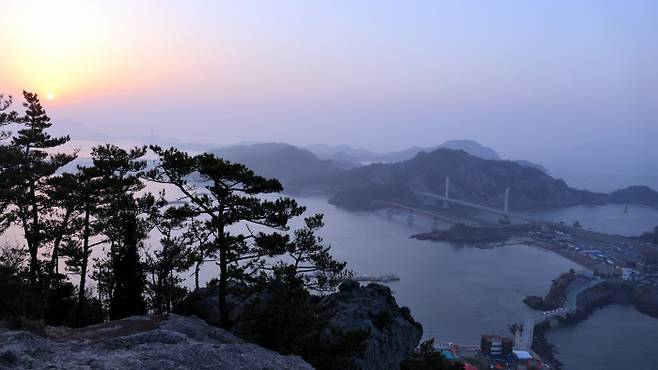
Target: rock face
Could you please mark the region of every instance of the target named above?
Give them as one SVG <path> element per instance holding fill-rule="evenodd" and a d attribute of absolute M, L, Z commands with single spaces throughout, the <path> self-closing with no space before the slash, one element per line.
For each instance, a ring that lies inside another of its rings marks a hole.
<path fill-rule="evenodd" d="M 530 296 L 526 297 L 523 302 L 530 307 L 537 310 L 552 310 L 561 307 L 566 297 L 566 292 L 573 287 L 581 285 L 588 281 L 590 278 L 583 276 L 572 271 L 559 276 L 557 279 L 553 280 L 550 290 L 546 297 Z"/>
<path fill-rule="evenodd" d="M 581 321 L 598 308 L 611 304 L 633 304 L 638 311 L 653 317 L 658 317 L 658 289 L 644 286 L 638 287 L 626 281 L 610 279 L 579 294 L 577 301 L 577 312 L 570 315 L 570 321 L 575 322 Z M 551 288 L 546 297 L 528 296 L 522 301 L 530 307 L 537 310 L 551 310 L 562 306 L 565 300 L 567 290 L 582 284 L 591 278 L 570 272 L 562 275 L 553 281 Z"/>
<path fill-rule="evenodd" d="M 198 318 L 185 317 L 172 314 L 165 318 L 154 319 L 147 316 L 140 316 L 79 329 L 57 328 L 46 328 L 46 338 L 29 332 L 0 330 L 0 369 L 18 369 L 22 368 L 47 369 L 225 369 L 314 369 L 297 356 L 285 356 L 245 342 L 224 330 L 210 326 Z"/>
<path fill-rule="evenodd" d="M 182 315 L 189 316 L 194 315 L 204 320 L 209 324 L 215 326 L 220 326 L 220 312 L 218 306 L 217 289 L 200 288 L 188 294 L 182 302 L 175 308 L 174 312 Z"/>
<path fill-rule="evenodd" d="M 572 321 L 579 321 L 585 318 L 592 313 L 595 309 L 603 307 L 610 304 L 631 304 L 633 301 L 632 297 L 633 295 L 634 287 L 627 282 L 620 280 L 608 280 L 579 294 L 577 298 L 577 313 L 572 316 Z"/>
<path fill-rule="evenodd" d="M 658 288 L 643 287 L 635 290 L 633 296 L 633 303 L 638 311 L 658 319 Z"/>
<path fill-rule="evenodd" d="M 408 308 L 398 306 L 388 287 L 378 284 L 371 284 L 362 287 L 356 282 L 344 282 L 339 288 L 338 292 L 322 297 L 315 297 L 313 304 L 317 308 L 316 317 L 327 324 L 320 332 L 308 333 L 309 337 L 320 338 L 319 342 L 330 347 L 343 339 L 341 334 L 358 332 L 365 333 L 364 349 L 361 354 L 350 358 L 357 367 L 364 370 L 399 369 L 399 365 L 418 345 L 422 336 L 422 326 L 413 319 Z M 216 292 L 206 289 L 200 289 L 187 297 L 177 310 L 177 312 L 199 316 L 208 322 L 216 325 L 219 321 L 219 312 L 214 308 L 217 304 Z M 232 329 L 237 335 L 249 337 L 251 328 L 248 323 L 244 321 Z M 241 311 L 259 312 L 262 308 L 249 309 L 240 304 L 231 315 Z M 256 305 L 266 304 L 268 293 L 261 293 L 260 299 L 253 299 Z"/>
<path fill-rule="evenodd" d="M 321 300 L 319 305 L 320 311 L 329 316 L 329 326 L 346 332 L 355 331 L 364 331 L 369 333 L 363 356 L 354 360 L 360 369 L 368 370 L 383 369 L 399 369 L 400 362 L 405 359 L 418 344 L 422 336 L 422 326 L 413 319 L 408 308 L 398 306 L 388 287 L 378 284 L 370 284 L 364 287 L 355 282 L 348 282 L 341 285 L 338 293 L 328 295 Z"/>

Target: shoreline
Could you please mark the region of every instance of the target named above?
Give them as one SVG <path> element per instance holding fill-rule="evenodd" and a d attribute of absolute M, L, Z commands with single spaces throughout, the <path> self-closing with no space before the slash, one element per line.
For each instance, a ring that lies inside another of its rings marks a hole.
<path fill-rule="evenodd" d="M 570 251 L 563 248 L 554 246 L 549 243 L 534 239 L 525 240 L 526 243 L 516 243 L 536 247 L 554 253 L 570 261 L 575 263 L 585 269 L 591 272 L 594 272 L 599 264 L 594 263 L 593 261 L 579 254 Z"/>
<path fill-rule="evenodd" d="M 490 239 L 485 230 L 474 239 L 467 233 L 443 234 L 452 240 L 435 239 L 436 234 L 429 232 L 409 236 L 415 239 L 441 241 L 484 249 L 490 249 L 503 246 L 522 245 L 529 247 L 542 249 L 556 254 L 563 258 L 577 264 L 573 268 L 579 271 L 578 267 L 591 272 L 599 271 L 604 272 L 614 269 L 611 265 L 606 263 L 604 258 L 596 261 L 577 252 L 589 249 L 600 249 L 614 261 L 616 265 L 621 266 L 633 258 L 615 252 L 616 246 L 626 250 L 639 252 L 649 247 L 637 240 L 626 236 L 609 234 L 595 231 L 574 228 L 570 226 L 556 223 L 545 223 L 547 224 L 513 225 L 509 228 L 493 225 L 481 229 L 497 229 L 500 233 L 498 238 Z M 547 324 L 546 327 L 537 327 L 533 349 L 547 362 L 553 364 L 555 368 L 565 368 L 560 362 L 560 348 L 549 341 L 547 332 L 551 328 Z M 545 238 L 549 234 L 556 235 L 553 239 Z M 640 311 L 636 306 L 637 311 L 650 316 L 647 312 Z M 587 320 L 586 315 L 579 320 Z M 567 324 L 576 325 L 575 321 Z M 472 242 L 477 238 L 479 242 Z"/>
<path fill-rule="evenodd" d="M 468 235 L 472 228 L 463 226 L 458 229 L 412 235 L 414 239 L 439 241 L 467 245 L 481 249 L 488 249 L 505 246 L 520 245 L 537 248 L 554 253 L 587 271 L 586 274 L 597 275 L 606 279 L 604 283 L 584 291 L 578 295 L 576 312 L 565 319 L 561 319 L 559 325 L 576 325 L 585 320 L 597 309 L 613 304 L 631 304 L 639 313 L 658 319 L 658 288 L 618 279 L 607 279 L 613 277 L 618 276 L 616 266 L 624 266 L 630 260 L 617 253 L 619 245 L 640 250 L 651 248 L 640 244 L 637 240 L 617 235 L 611 235 L 559 226 L 554 228 L 552 232 L 559 235 L 559 238 L 546 240 L 544 236 L 531 231 L 532 227 L 513 227 L 493 235 L 493 240 L 487 240 L 486 233 L 490 228 L 477 228 L 478 234 Z M 547 332 L 553 327 L 549 322 L 535 326 L 532 350 L 555 369 L 559 370 L 566 368 L 560 358 L 559 347 L 548 339 Z M 581 252 L 587 249 L 600 249 L 612 257 L 595 259 Z M 531 308 L 545 311 L 561 307 L 566 297 L 566 291 L 562 298 L 562 303 L 553 307 L 537 307 L 530 304 L 524 299 L 524 303 Z M 615 263 L 610 263 L 610 259 L 614 259 Z M 553 288 L 557 280 L 553 280 Z"/>
<path fill-rule="evenodd" d="M 588 319 L 595 311 L 611 305 L 630 305 L 639 313 L 658 320 L 658 289 L 637 286 L 627 281 L 616 279 L 606 279 L 600 283 L 578 293 L 576 301 L 576 311 L 570 314 L 565 318 L 559 320 L 559 325 L 576 325 Z M 592 278 L 571 271 L 561 275 L 554 280 L 548 293 L 544 297 L 528 296 L 523 301 L 526 305 L 535 310 L 545 311 L 563 306 L 570 291 L 577 289 Z M 554 326 L 547 322 L 536 326 L 534 332 L 532 349 L 553 366 L 558 369 L 562 366 L 559 356 L 559 347 L 548 340 L 546 333 Z"/>

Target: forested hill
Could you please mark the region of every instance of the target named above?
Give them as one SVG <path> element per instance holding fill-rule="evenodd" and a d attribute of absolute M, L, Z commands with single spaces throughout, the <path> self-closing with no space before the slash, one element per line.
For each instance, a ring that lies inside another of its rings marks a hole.
<path fill-rule="evenodd" d="M 646 187 L 633 187 L 609 194 L 604 194 L 571 188 L 563 180 L 553 178 L 538 168 L 524 166 L 514 161 L 488 160 L 472 156 L 461 150 L 453 150 L 443 148 L 427 153 L 422 151 L 412 159 L 398 163 L 374 164 L 342 172 L 339 176 L 322 176 L 307 184 L 324 187 L 334 192 L 333 203 L 347 207 L 358 208 L 368 208 L 370 199 L 379 199 L 400 201 L 408 204 L 418 202 L 412 190 L 419 190 L 440 194 L 444 193 L 446 176 L 450 176 L 450 196 L 455 198 L 495 207 L 503 207 L 505 189 L 510 187 L 510 207 L 514 209 L 524 209 L 551 206 L 566 206 L 580 204 L 596 204 L 608 202 L 630 202 L 658 206 L 658 193 Z"/>
<path fill-rule="evenodd" d="M 238 145 L 214 149 L 210 152 L 229 161 L 243 163 L 259 175 L 271 178 L 276 178 L 285 183 L 309 177 L 336 175 L 337 171 L 352 167 L 348 164 L 333 160 L 322 160 L 310 151 L 287 144 L 281 143 L 262 143 L 250 145 Z"/>

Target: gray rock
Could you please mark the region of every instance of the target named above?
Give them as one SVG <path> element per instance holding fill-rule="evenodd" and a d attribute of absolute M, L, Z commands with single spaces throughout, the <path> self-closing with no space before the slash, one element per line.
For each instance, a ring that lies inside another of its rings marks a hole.
<path fill-rule="evenodd" d="M 418 345 L 422 336 L 422 326 L 414 320 L 407 307 L 399 307 L 389 288 L 379 284 L 371 284 L 363 287 L 357 282 L 349 281 L 341 284 L 337 292 L 323 297 L 316 298 L 317 315 L 319 322 L 328 322 L 327 326 L 321 329 L 309 328 L 308 338 L 320 338 L 318 342 L 330 348 L 344 340 L 345 333 L 362 332 L 366 334 L 364 354 L 352 358 L 357 367 L 364 370 L 399 369 L 399 365 Z M 181 313 L 197 315 L 212 324 L 217 324 L 219 320 L 217 306 L 216 292 L 206 289 L 200 289 L 188 296 L 177 310 Z M 239 318 L 242 313 L 248 312 L 250 316 L 258 317 L 264 310 L 271 298 L 269 292 L 265 291 L 253 296 L 239 304 L 232 307 L 231 319 Z M 239 324 L 234 325 L 231 330 L 238 335 L 247 338 L 254 336 L 253 320 L 241 320 Z"/>
<path fill-rule="evenodd" d="M 8 350 L 6 351 L 0 355 L 0 365 L 7 366 L 11 366 L 15 364 L 17 359 L 15 354 Z"/>
<path fill-rule="evenodd" d="M 224 330 L 210 326 L 198 318 L 180 316 L 173 314 L 163 319 L 156 319 L 145 316 L 130 318 L 80 329 L 51 331 L 59 333 L 55 336 L 43 337 L 24 331 L 0 331 L 0 369 L 24 368 L 43 369 L 150 369 L 157 370 L 180 369 L 251 369 L 255 370 L 274 369 L 314 369 L 297 356 L 285 356 L 245 342 Z"/>
<path fill-rule="evenodd" d="M 341 285 L 338 293 L 332 294 L 322 298 L 319 304 L 321 315 L 328 317 L 330 330 L 326 331 L 327 335 L 336 330 L 341 332 L 362 331 L 369 333 L 364 352 L 362 356 L 354 359 L 358 367 L 365 370 L 386 369 L 399 369 L 399 364 L 418 346 L 423 332 L 421 324 L 415 321 L 407 307 L 400 308 L 391 293 L 390 288 L 379 284 L 371 284 L 363 286 L 349 282 Z"/>

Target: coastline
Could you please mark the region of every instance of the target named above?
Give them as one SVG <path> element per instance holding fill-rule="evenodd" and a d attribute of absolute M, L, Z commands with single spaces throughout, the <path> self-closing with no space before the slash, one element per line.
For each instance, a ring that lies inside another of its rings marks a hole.
<path fill-rule="evenodd" d="M 577 266 L 566 266 L 562 271 L 566 271 L 570 267 L 580 271 L 581 267 L 587 270 L 594 270 L 598 265 L 589 259 L 571 250 L 565 245 L 560 245 L 561 241 L 556 240 L 553 242 L 542 241 L 526 233 L 519 233 L 510 239 L 479 244 L 466 242 L 460 243 L 449 242 L 452 244 L 461 244 L 468 248 L 469 246 L 481 249 L 487 249 L 521 244 L 536 250 L 543 249 L 547 251 L 553 252 L 558 255 L 563 259 L 577 264 Z M 594 248 L 599 248 L 596 244 L 603 243 L 621 242 L 628 241 L 627 237 L 612 235 L 608 236 L 586 230 L 582 230 L 579 232 L 574 232 L 574 241 L 570 241 L 575 245 L 579 242 L 586 245 L 590 245 Z M 549 342 L 552 335 L 547 331 L 545 345 L 547 351 L 542 351 L 542 357 L 547 361 L 554 363 L 560 359 L 560 347 Z M 552 224 L 556 230 L 571 230 L 571 227 L 563 225 Z M 558 275 L 560 271 L 558 271 L 542 279 L 550 284 L 550 280 L 554 277 Z M 429 230 L 429 226 L 425 229 L 417 225 L 413 229 L 416 233 Z M 395 219 L 400 224 L 404 224 L 405 219 Z M 629 240 L 630 245 L 640 244 L 636 241 Z M 386 216 L 381 211 L 378 216 L 383 219 Z M 438 243 L 435 247 L 442 248 L 443 243 Z M 537 343 L 545 343 L 538 336 Z M 550 353 L 554 355 L 554 360 L 545 353 Z M 509 323 L 517 319 L 513 316 L 512 320 L 505 320 Z M 512 254 L 515 248 L 507 248 Z M 428 221 L 420 226 L 430 225 Z M 541 292 L 546 288 L 540 288 L 540 290 L 534 292 Z M 407 233 L 409 237 L 411 232 Z M 542 333 L 539 330 L 537 334 Z M 521 300 L 517 298 L 517 302 Z"/>
<path fill-rule="evenodd" d="M 616 276 L 617 270 L 605 259 L 594 259 L 577 252 L 587 247 L 607 251 L 613 251 L 616 245 L 626 245 L 644 249 L 637 241 L 625 237 L 581 230 L 569 234 L 569 242 L 558 240 L 543 240 L 530 231 L 532 227 L 514 227 L 502 232 L 495 233 L 492 238 L 487 238 L 486 231 L 490 228 L 479 228 L 479 233 L 468 235 L 472 228 L 462 227 L 457 229 L 413 235 L 412 238 L 423 240 L 438 240 L 485 249 L 514 245 L 522 245 L 539 248 L 556 254 L 582 267 L 585 274 L 591 277 L 597 275 L 608 279 Z M 651 287 L 642 287 L 637 284 L 617 279 L 611 279 L 598 286 L 587 290 L 579 294 L 576 302 L 577 311 L 566 319 L 560 319 L 560 325 L 575 325 L 587 319 L 589 315 L 597 309 L 612 304 L 631 304 L 638 312 L 654 318 L 658 318 L 658 289 Z M 532 350 L 554 369 L 564 369 L 565 365 L 561 362 L 559 347 L 555 344 L 550 342 L 546 334 L 551 328 L 551 323 L 543 323 L 535 327 Z M 545 311 L 561 307 L 567 293 L 562 296 L 560 305 L 533 305 L 524 299 L 524 303 L 532 308 Z M 624 260 L 617 256 L 619 263 L 623 265 Z M 576 250 L 575 245 L 584 246 Z M 552 282 L 554 286 L 559 278 Z M 555 230 L 563 230 L 561 226 Z"/>
<path fill-rule="evenodd" d="M 610 305 L 632 305 L 637 312 L 658 320 L 658 289 L 635 286 L 632 282 L 616 279 L 607 279 L 596 285 L 586 289 L 576 295 L 576 311 L 570 314 L 565 318 L 559 320 L 559 325 L 576 325 L 584 321 L 597 310 Z M 550 290 L 545 297 L 537 297 L 529 296 L 524 299 L 524 303 L 533 309 L 544 311 L 563 306 L 570 291 L 577 290 L 584 282 L 593 279 L 571 271 L 553 280 Z M 548 340 L 546 333 L 553 326 L 548 322 L 535 326 L 532 349 L 555 368 L 560 369 L 563 365 L 559 359 L 559 348 Z"/>

